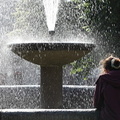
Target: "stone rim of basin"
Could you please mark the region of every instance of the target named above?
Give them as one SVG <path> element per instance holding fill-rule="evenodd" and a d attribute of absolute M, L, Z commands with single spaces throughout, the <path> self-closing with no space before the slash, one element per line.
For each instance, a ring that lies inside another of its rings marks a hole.
<path fill-rule="evenodd" d="M 36 42 L 38 43 L 12 43 L 8 45 L 13 48 L 11 49 L 14 50 L 44 50 L 42 51 L 47 50 L 91 50 L 96 46 L 94 44 L 90 43 L 42 43 Z"/>

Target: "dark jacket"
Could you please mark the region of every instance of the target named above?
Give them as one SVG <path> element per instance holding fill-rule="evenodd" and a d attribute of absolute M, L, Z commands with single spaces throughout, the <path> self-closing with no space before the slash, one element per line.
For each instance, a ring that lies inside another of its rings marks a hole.
<path fill-rule="evenodd" d="M 96 108 L 98 108 L 96 109 L 100 111 L 100 120 L 120 120 L 120 70 L 115 70 L 117 71 L 112 71 L 107 74 L 101 75 L 98 79 L 96 83 L 96 88 L 94 96 L 94 107 Z"/>

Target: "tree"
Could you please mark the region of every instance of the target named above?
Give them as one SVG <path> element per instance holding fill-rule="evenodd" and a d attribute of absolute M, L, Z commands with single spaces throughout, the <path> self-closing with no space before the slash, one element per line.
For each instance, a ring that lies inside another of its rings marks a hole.
<path fill-rule="evenodd" d="M 79 17 L 83 20 L 81 21 L 84 21 L 82 25 L 84 25 L 79 29 L 83 29 L 86 33 L 87 34 L 92 36 L 96 39 L 96 43 L 97 47 L 95 51 L 91 52 L 95 55 L 90 54 L 81 60 L 76 62 L 73 66 L 73 73 L 77 73 L 80 79 L 82 74 L 83 77 L 84 75 L 84 78 L 83 79 L 87 77 L 88 77 L 89 72 L 90 68 L 94 68 L 97 65 L 101 58 L 104 58 L 107 54 L 109 55 L 110 53 L 114 54 L 119 57 L 120 45 L 119 37 L 120 35 L 120 27 L 119 23 L 120 19 L 120 13 L 119 15 L 120 9 L 120 1 L 108 0 L 93 0 L 95 1 L 89 0 L 83 0 L 81 4 L 80 1 L 81 0 L 72 0 L 75 2 L 78 9 L 82 8 L 83 14 Z M 91 60 L 89 59 L 90 57 L 91 59 Z M 85 62 L 85 66 L 84 64 Z M 90 64 L 87 64 L 88 63 Z"/>

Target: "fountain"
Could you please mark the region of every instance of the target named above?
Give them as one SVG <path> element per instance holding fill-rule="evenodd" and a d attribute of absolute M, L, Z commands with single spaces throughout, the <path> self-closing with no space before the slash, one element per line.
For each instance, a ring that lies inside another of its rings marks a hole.
<path fill-rule="evenodd" d="M 32 120 L 33 118 L 36 120 L 40 119 L 45 120 L 76 120 L 81 119 L 86 120 L 89 116 L 89 120 L 93 120 L 94 118 L 94 111 L 90 109 L 85 110 L 87 109 L 82 110 L 78 109 L 62 109 L 63 104 L 62 95 L 62 66 L 72 62 L 79 59 L 84 56 L 92 50 L 95 46 L 94 44 L 90 43 L 74 43 L 62 42 L 62 43 L 57 41 L 55 43 L 51 41 L 52 42 L 34 42 L 10 43 L 9 46 L 13 52 L 22 58 L 33 63 L 37 64 L 41 66 L 41 82 L 40 91 L 41 95 L 40 100 L 41 105 L 40 105 L 42 109 L 33 109 L 27 110 L 29 109 L 22 110 L 24 109 L 16 110 L 3 110 L 2 113 L 2 120 L 6 119 L 7 120 L 14 120 L 18 119 Z M 56 0 L 50 1 L 45 0 L 43 1 L 45 9 L 45 13 L 48 10 L 50 5 L 55 5 L 56 7 L 55 9 L 54 6 L 51 6 L 49 11 L 52 11 L 52 13 L 51 13 L 53 17 L 51 18 L 50 14 L 46 14 L 48 29 L 50 36 L 54 37 L 55 31 L 56 16 L 57 14 L 58 6 L 60 2 L 61 1 L 57 0 L 56 4 L 52 4 L 56 2 L 54 1 Z M 49 7 L 46 2 L 50 2 L 50 3 Z M 53 11 L 52 10 L 54 7 Z"/>
<path fill-rule="evenodd" d="M 12 48 L 13 53 L 14 52 L 23 58 L 31 62 L 41 65 L 41 107 L 44 108 L 61 108 L 62 104 L 62 66 L 80 58 L 89 52 L 94 46 L 93 44 L 89 44 L 77 43 L 74 44 L 70 43 L 17 43 L 15 44 L 11 44 Z M 30 52 L 25 52 L 28 51 Z"/>

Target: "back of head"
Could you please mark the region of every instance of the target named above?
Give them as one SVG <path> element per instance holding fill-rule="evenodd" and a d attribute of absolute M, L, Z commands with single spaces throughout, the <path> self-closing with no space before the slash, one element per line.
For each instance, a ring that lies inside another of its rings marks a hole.
<path fill-rule="evenodd" d="M 102 61 L 103 70 L 104 72 L 109 71 L 116 70 L 120 70 L 120 59 L 116 57 L 111 56 L 107 58 Z"/>

